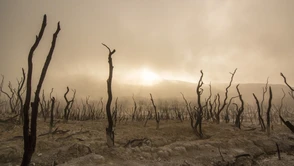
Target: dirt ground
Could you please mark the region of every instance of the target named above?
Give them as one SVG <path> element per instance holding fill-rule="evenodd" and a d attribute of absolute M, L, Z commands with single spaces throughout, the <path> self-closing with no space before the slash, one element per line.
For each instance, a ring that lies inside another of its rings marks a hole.
<path fill-rule="evenodd" d="M 34 166 L 44 166 L 53 165 L 68 166 L 81 165 L 85 166 L 104 165 L 113 165 L 138 166 L 142 165 L 169 166 L 235 165 L 275 165 L 284 166 L 294 165 L 294 134 L 284 126 L 275 124 L 270 136 L 268 137 L 265 132 L 261 132 L 259 126 L 255 125 L 243 125 L 241 130 L 236 128 L 231 124 L 222 123 L 218 125 L 207 122 L 203 124 L 203 131 L 206 138 L 201 140 L 193 132 L 188 121 L 181 122 L 177 120 L 161 121 L 160 128 L 156 130 L 156 125 L 154 120 L 149 121 L 146 127 L 143 127 L 144 122 L 120 122 L 115 129 L 115 148 L 108 148 L 106 144 L 105 128 L 107 123 L 104 119 L 96 121 L 70 121 L 67 123 L 57 123 L 53 130 L 58 127 L 54 135 L 48 135 L 38 136 L 36 149 L 31 162 Z M 23 151 L 22 126 L 13 124 L 8 122 L 0 122 L 0 165 L 5 166 L 13 166 L 20 165 Z M 38 122 L 38 135 L 46 134 L 49 131 L 48 122 L 44 122 L 40 119 Z M 276 142 L 278 144 L 281 152 L 281 160 L 278 159 Z"/>

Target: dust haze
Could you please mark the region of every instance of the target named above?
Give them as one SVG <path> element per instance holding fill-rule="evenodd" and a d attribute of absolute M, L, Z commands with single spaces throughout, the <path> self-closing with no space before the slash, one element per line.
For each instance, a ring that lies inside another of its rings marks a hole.
<path fill-rule="evenodd" d="M 270 84 L 283 84 L 283 80 L 278 73 L 283 72 L 288 78 L 289 84 L 294 84 L 293 56 L 294 48 L 294 2 L 290 0 L 234 1 L 218 1 L 170 0 L 151 1 L 145 0 L 128 0 L 124 1 L 108 0 L 95 0 L 83 2 L 78 0 L 64 1 L 39 1 L 35 0 L 19 1 L 1 0 L 0 5 L 0 37 L 0 74 L 5 75 L 5 85 L 10 81 L 16 87 L 16 78 L 20 78 L 22 67 L 27 68 L 27 56 L 38 32 L 42 19 L 43 13 L 48 15 L 48 23 L 44 36 L 34 56 L 34 80 L 38 79 L 40 70 L 48 53 L 52 36 L 57 22 L 61 21 L 61 31 L 43 88 L 49 90 L 53 88 L 64 93 L 66 86 L 77 89 L 77 93 L 85 95 L 106 94 L 106 81 L 108 73 L 107 60 L 107 50 L 100 43 L 105 43 L 110 47 L 117 50 L 113 57 L 114 65 L 114 88 L 123 89 L 123 84 L 135 84 L 139 87 L 147 87 L 140 84 L 140 72 L 134 72 L 147 69 L 153 72 L 162 80 L 178 81 L 194 83 L 199 79 L 201 68 L 204 72 L 204 82 L 215 84 L 228 82 L 230 77 L 229 73 L 238 68 L 234 83 L 265 83 L 268 76 Z M 137 93 L 135 92 L 124 91 L 121 93 Z"/>

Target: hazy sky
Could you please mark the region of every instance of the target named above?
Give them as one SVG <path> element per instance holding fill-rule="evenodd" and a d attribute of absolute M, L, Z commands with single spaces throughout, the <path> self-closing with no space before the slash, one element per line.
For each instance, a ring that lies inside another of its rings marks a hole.
<path fill-rule="evenodd" d="M 21 67 L 27 68 L 27 59 L 28 53 L 39 31 L 42 20 L 43 14 L 47 14 L 47 27 L 43 38 L 34 55 L 35 78 L 39 78 L 40 70 L 48 53 L 53 34 L 56 29 L 57 22 L 61 21 L 61 28 L 53 57 L 46 79 L 47 83 L 51 80 L 72 80 L 81 76 L 84 80 L 107 79 L 108 70 L 107 56 L 108 50 L 100 44 L 105 42 L 110 48 L 114 48 L 118 51 L 113 55 L 114 67 L 114 77 L 115 81 L 119 80 L 137 82 L 143 81 L 138 77 L 138 73 L 147 72 L 163 79 L 175 79 L 187 81 L 198 81 L 200 68 L 204 71 L 204 82 L 228 82 L 230 76 L 229 72 L 238 69 L 235 79 L 235 83 L 253 82 L 264 83 L 269 75 L 271 83 L 284 83 L 279 73 L 283 72 L 294 86 L 294 0 L 240 0 L 236 1 L 200 0 L 89 0 L 85 1 L 77 0 L 30 0 L 22 1 L 0 0 L 0 74 L 5 75 L 6 79 L 15 82 L 15 78 L 21 76 Z"/>

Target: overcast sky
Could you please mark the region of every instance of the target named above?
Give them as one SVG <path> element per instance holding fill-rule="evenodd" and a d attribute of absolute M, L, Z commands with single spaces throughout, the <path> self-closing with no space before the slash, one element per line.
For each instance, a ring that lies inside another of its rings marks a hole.
<path fill-rule="evenodd" d="M 44 36 L 34 56 L 35 73 L 34 77 L 38 78 L 41 68 L 48 53 L 53 34 L 56 30 L 57 22 L 60 21 L 61 27 L 52 61 L 46 78 L 47 84 L 52 80 L 65 80 L 80 77 L 93 80 L 106 80 L 108 72 L 107 64 L 107 49 L 100 44 L 104 43 L 118 51 L 113 55 L 114 67 L 114 77 L 116 81 L 136 77 L 136 72 L 146 68 L 165 79 L 176 79 L 186 81 L 197 81 L 199 77 L 199 71 L 203 69 L 205 82 L 228 82 L 230 74 L 234 69 L 238 68 L 235 79 L 235 83 L 264 83 L 267 77 L 270 77 L 270 83 L 284 84 L 279 72 L 283 72 L 288 78 L 290 83 L 294 84 L 294 0 L 243 0 L 233 1 L 175 0 L 89 0 L 85 1 L 77 0 L 30 0 L 22 1 L 0 0 L 0 74 L 4 75 L 6 80 L 14 82 L 21 74 L 21 67 L 27 68 L 27 59 L 28 53 L 39 31 L 43 16 L 47 13 L 47 25 Z"/>

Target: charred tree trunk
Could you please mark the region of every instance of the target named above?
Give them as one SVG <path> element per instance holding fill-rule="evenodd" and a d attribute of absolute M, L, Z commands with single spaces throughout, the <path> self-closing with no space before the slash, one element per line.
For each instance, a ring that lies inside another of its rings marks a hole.
<path fill-rule="evenodd" d="M 231 74 L 231 79 L 228 86 L 226 87 L 225 98 L 224 98 L 222 106 L 219 104 L 218 109 L 218 110 L 215 116 L 217 124 L 218 123 L 220 123 L 220 115 L 221 113 L 224 109 L 227 104 L 226 101 L 227 103 L 228 95 L 228 91 L 232 84 L 233 79 L 235 74 L 237 70 L 236 68 L 233 73 L 229 73 Z M 220 97 L 218 93 L 218 100 L 220 100 Z"/>
<path fill-rule="evenodd" d="M 192 128 L 193 130 L 194 128 L 194 117 L 191 110 L 189 105 L 186 99 L 183 94 L 184 93 L 181 93 L 184 101 L 185 101 L 186 107 L 187 110 L 190 118 L 190 124 Z"/>
<path fill-rule="evenodd" d="M 23 68 L 22 69 L 22 75 L 23 75 L 20 82 L 18 82 L 18 88 L 17 95 L 20 102 L 20 103 L 21 108 L 20 106 L 19 120 L 22 124 L 24 119 L 23 110 L 23 102 L 21 90 L 22 90 L 26 77 L 25 76 L 25 72 Z"/>
<path fill-rule="evenodd" d="M 108 98 L 106 106 L 106 111 L 108 122 L 108 127 L 106 129 L 106 134 L 107 144 L 109 147 L 113 147 L 114 145 L 114 137 L 113 122 L 111 114 L 111 110 L 112 94 L 112 86 L 113 68 L 112 55 L 114 54 L 116 50 L 115 49 L 111 51 L 111 50 L 107 45 L 103 44 L 101 45 L 103 45 L 107 48 L 109 52 L 108 56 L 109 70 L 109 76 L 107 80 L 107 88 Z"/>
<path fill-rule="evenodd" d="M 281 77 L 282 76 L 284 80 L 284 82 L 290 90 L 289 94 L 292 98 L 293 100 L 294 98 L 294 88 L 293 88 L 287 83 L 287 79 L 286 78 L 283 74 L 284 73 L 280 73 Z"/>
<path fill-rule="evenodd" d="M 281 115 L 279 116 L 281 120 L 292 132 L 293 134 L 294 132 L 294 127 L 289 121 L 285 121 L 282 117 Z"/>
<path fill-rule="evenodd" d="M 66 102 L 66 105 L 64 109 L 64 113 L 63 118 L 64 118 L 64 122 L 67 122 L 69 118 L 71 108 L 73 104 L 75 97 L 76 90 L 73 90 L 74 93 L 73 96 L 72 100 L 68 100 L 67 97 L 68 92 L 69 94 L 69 87 L 67 87 L 67 90 L 64 95 L 64 98 Z"/>
<path fill-rule="evenodd" d="M 154 102 L 151 92 L 150 94 L 151 100 L 155 113 L 155 118 L 156 122 L 157 126 L 156 124 L 156 129 L 159 129 L 159 125 L 160 119 L 159 112 L 157 112 L 157 109 L 154 103 Z"/>
<path fill-rule="evenodd" d="M 53 127 L 54 115 L 53 114 L 55 102 L 55 97 L 52 97 L 51 99 L 51 103 L 50 118 L 50 122 L 49 133 L 51 133 Z"/>
<path fill-rule="evenodd" d="M 201 88 L 203 84 L 202 77 L 203 79 L 203 73 L 201 69 L 200 74 L 201 72 L 201 76 L 198 82 L 197 89 L 196 87 L 197 101 L 198 107 L 196 114 L 197 114 L 196 121 L 194 128 L 194 129 L 201 139 L 202 137 L 203 139 L 202 125 L 203 111 L 203 107 L 201 103 L 201 96 L 203 92 L 203 89 Z"/>
<path fill-rule="evenodd" d="M 47 70 L 49 66 L 54 50 L 57 37 L 58 34 L 60 30 L 60 25 L 58 21 L 58 23 L 56 32 L 53 35 L 53 39 L 52 41 L 50 50 L 43 67 L 42 71 L 37 87 L 35 94 L 34 102 L 32 104 L 31 101 L 31 87 L 32 77 L 33 65 L 32 60 L 35 49 L 38 47 L 39 43 L 42 38 L 46 25 L 46 15 L 44 15 L 42 24 L 41 29 L 38 36 L 36 38 L 34 45 L 31 47 L 28 58 L 28 65 L 27 82 L 27 86 L 26 97 L 24 105 L 24 123 L 23 127 L 24 147 L 24 152 L 22 161 L 21 165 L 24 166 L 28 166 L 31 160 L 31 158 L 35 150 L 36 142 L 37 138 L 36 137 L 37 119 L 38 109 L 40 99 L 39 96 L 42 85 L 46 75 Z M 30 122 L 29 115 L 30 103 L 32 107 L 31 120 L 31 124 Z M 30 123 L 30 128 L 29 126 Z"/>
<path fill-rule="evenodd" d="M 267 112 L 267 134 L 269 137 L 270 133 L 270 112 L 272 105 L 272 90 L 270 85 L 269 87 L 269 102 Z"/>
<path fill-rule="evenodd" d="M 235 126 L 239 128 L 240 130 L 241 128 L 241 116 L 244 110 L 244 102 L 242 98 L 242 96 L 239 90 L 239 83 L 236 87 L 239 97 L 240 101 L 241 101 L 241 105 L 239 109 L 237 109 L 237 113 L 236 117 Z"/>
<path fill-rule="evenodd" d="M 259 122 L 261 126 L 261 130 L 264 131 L 265 131 L 265 126 L 264 121 L 261 115 L 261 111 L 259 101 L 253 92 L 254 99 L 255 97 L 257 107 L 258 115 Z"/>
<path fill-rule="evenodd" d="M 228 123 L 229 123 L 230 119 L 229 108 L 233 100 L 234 99 L 240 96 L 233 96 L 235 97 L 231 97 L 231 99 L 230 99 L 226 109 L 225 118 L 225 122 Z"/>
<path fill-rule="evenodd" d="M 132 121 L 134 121 L 136 117 L 137 111 L 137 106 L 136 102 L 134 98 L 134 94 L 132 97 L 134 104 L 134 110 L 132 116 Z"/>

